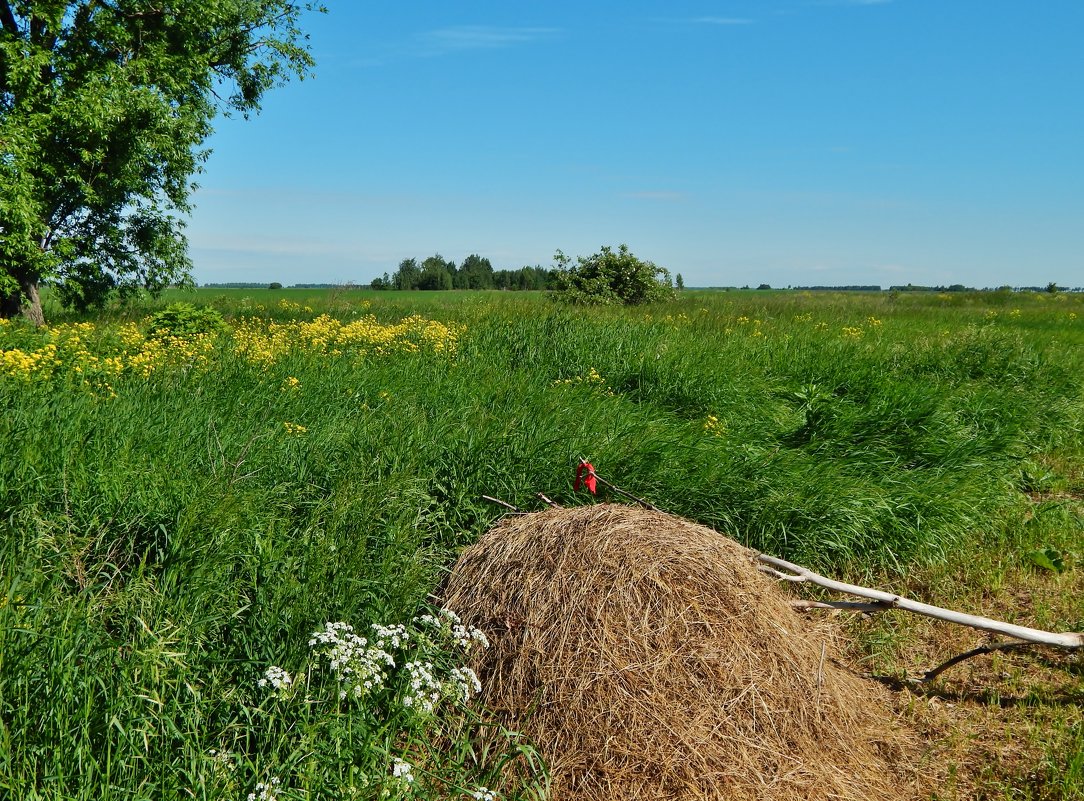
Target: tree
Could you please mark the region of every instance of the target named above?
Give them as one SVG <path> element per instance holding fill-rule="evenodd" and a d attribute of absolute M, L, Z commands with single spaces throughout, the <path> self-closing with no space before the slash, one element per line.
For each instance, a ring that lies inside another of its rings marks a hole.
<path fill-rule="evenodd" d="M 412 290 L 418 288 L 421 272 L 414 258 L 410 258 L 401 260 L 397 270 L 392 277 L 392 288 L 399 290 Z"/>
<path fill-rule="evenodd" d="M 575 266 L 570 258 L 558 250 L 554 258 L 558 270 L 557 279 L 558 297 L 572 303 L 591 305 L 639 304 L 664 300 L 674 297 L 669 271 L 649 261 L 643 261 L 634 256 L 623 243 L 616 252 L 605 246 L 597 253 L 589 257 L 578 257 Z"/>
<path fill-rule="evenodd" d="M 684 290 L 685 286 L 683 277 L 681 273 L 677 273 L 675 277 L 675 283 L 677 291 Z"/>
<path fill-rule="evenodd" d="M 269 290 L 281 290 L 284 286 L 279 282 L 271 282 L 268 287 Z"/>
<path fill-rule="evenodd" d="M 494 285 L 494 273 L 492 265 L 489 259 L 472 253 L 464 260 L 457 273 L 458 282 L 456 288 L 475 289 L 492 289 Z"/>
<path fill-rule="evenodd" d="M 424 290 L 450 290 L 453 286 L 452 272 L 455 268 L 454 262 L 447 262 L 438 254 L 423 260 L 421 273 L 418 283 L 418 288 Z"/>
<path fill-rule="evenodd" d="M 43 322 L 38 288 L 45 282 L 57 285 L 61 300 L 78 307 L 102 302 L 111 291 L 129 292 L 141 286 L 156 290 L 175 282 L 189 281 L 190 266 L 181 216 L 190 211 L 191 182 L 209 153 L 203 147 L 218 113 L 257 113 L 264 93 L 293 76 L 305 77 L 314 65 L 298 22 L 305 11 L 323 10 L 312 3 L 283 0 L 187 0 L 181 4 L 149 0 L 0 0 L 0 317 L 22 313 L 35 323 Z"/>

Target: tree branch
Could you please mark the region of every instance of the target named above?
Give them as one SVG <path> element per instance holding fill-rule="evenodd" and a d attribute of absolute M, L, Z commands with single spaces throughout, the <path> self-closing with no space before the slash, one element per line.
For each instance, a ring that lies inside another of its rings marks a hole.
<path fill-rule="evenodd" d="M 1024 642 L 1046 644 L 1068 649 L 1078 649 L 1084 647 L 1084 633 L 1055 633 L 1017 625 L 934 606 L 889 593 L 829 579 L 801 566 L 762 553 L 755 556 L 756 560 L 769 566 L 778 577 L 791 581 L 812 583 L 827 589 L 876 601 L 890 606 L 948 622 L 1011 637 Z"/>
<path fill-rule="evenodd" d="M 513 505 L 498 498 L 487 495 L 482 495 L 481 498 L 487 501 L 501 506 L 513 512 L 520 514 L 524 514 L 524 511 Z"/>
<path fill-rule="evenodd" d="M 31 15 L 29 21 L 29 40 L 35 44 L 41 44 L 46 30 L 46 22 L 42 17 Z"/>
<path fill-rule="evenodd" d="M 611 482 L 602 477 L 592 468 L 587 472 L 592 476 L 600 483 L 608 487 L 613 491 L 636 502 L 645 508 L 658 512 L 662 511 L 656 506 L 652 504 L 648 501 L 622 489 Z"/>
<path fill-rule="evenodd" d="M 18 36 L 20 32 L 19 27 L 9 4 L 8 0 L 0 0 L 0 24 L 2 24 L 3 29 L 13 36 Z"/>

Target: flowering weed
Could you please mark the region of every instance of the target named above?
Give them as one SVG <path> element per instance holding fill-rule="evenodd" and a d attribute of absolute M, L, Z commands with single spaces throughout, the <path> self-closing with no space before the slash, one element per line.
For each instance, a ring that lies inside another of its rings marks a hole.
<path fill-rule="evenodd" d="M 352 764 L 364 768 L 360 776 L 355 770 L 336 792 L 346 794 L 360 786 L 379 789 L 381 797 L 400 798 L 467 793 L 481 781 L 495 778 L 494 765 L 452 757 L 438 747 L 451 731 L 459 731 L 475 715 L 468 706 L 482 688 L 478 676 L 463 662 L 470 650 L 489 646 L 484 633 L 463 623 L 453 611 L 445 609 L 416 616 L 409 624 L 373 624 L 361 634 L 348 622 L 328 622 L 308 639 L 310 658 L 298 671 L 303 676 L 304 695 L 291 691 L 299 686 L 285 669 L 270 665 L 257 683 L 260 688 L 273 690 L 279 705 L 261 707 L 267 725 L 305 743 L 289 752 L 299 757 L 274 765 L 274 771 L 292 786 L 304 781 L 316 762 L 327 760 L 327 749 L 350 747 Z M 258 784 L 255 798 L 272 797 L 280 790 L 278 782 Z M 502 755 L 496 762 L 506 761 L 510 755 Z M 483 788 L 474 792 L 493 793 Z"/>

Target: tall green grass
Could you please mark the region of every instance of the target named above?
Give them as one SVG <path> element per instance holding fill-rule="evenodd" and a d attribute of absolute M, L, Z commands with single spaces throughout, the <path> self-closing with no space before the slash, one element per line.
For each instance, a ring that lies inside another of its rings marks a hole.
<path fill-rule="evenodd" d="M 111 399 L 59 384 L 0 383 L 0 797 L 49 799 L 242 798 L 278 770 L 281 798 L 333 798 L 347 786 L 370 798 L 387 788 L 387 755 L 422 741 L 409 722 L 379 748 L 356 714 L 310 705 L 281 710 L 256 690 L 267 666 L 306 664 L 309 635 L 330 620 L 355 624 L 406 622 L 422 611 L 454 557 L 502 514 L 483 493 L 532 509 L 539 490 L 566 505 L 595 501 L 571 490 L 575 464 L 588 458 L 606 478 L 662 507 L 717 528 L 755 547 L 828 569 L 902 571 L 977 541 L 1024 498 L 1036 455 L 1078 446 L 1084 424 L 1084 303 L 1033 296 L 912 297 L 688 292 L 671 305 L 641 309 L 568 310 L 537 296 L 491 293 L 213 292 L 199 296 L 230 316 L 375 316 L 386 322 L 414 313 L 466 326 L 457 355 L 405 354 L 354 360 L 293 355 L 266 368 L 247 363 L 223 345 L 212 370 L 117 379 Z M 513 737 L 500 754 L 483 754 L 461 727 L 481 724 L 449 719 L 427 730 L 431 743 L 474 771 L 447 781 L 473 782 L 506 758 L 531 756 Z M 114 309 L 112 318 L 141 320 L 149 307 Z M 6 333 L 30 343 L 37 333 Z M 291 436 L 285 422 L 307 429 Z"/>

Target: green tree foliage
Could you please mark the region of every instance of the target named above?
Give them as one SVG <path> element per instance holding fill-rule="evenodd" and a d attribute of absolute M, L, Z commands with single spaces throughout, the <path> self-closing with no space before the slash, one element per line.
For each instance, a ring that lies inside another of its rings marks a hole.
<path fill-rule="evenodd" d="M 472 253 L 463 262 L 456 275 L 456 288 L 471 289 L 494 289 L 494 270 L 489 259 Z"/>
<path fill-rule="evenodd" d="M 418 288 L 424 290 L 449 290 L 453 288 L 453 276 L 456 269 L 454 261 L 447 261 L 438 253 L 422 261 L 421 272 L 418 283 Z"/>
<path fill-rule="evenodd" d="M 685 286 L 683 277 L 681 273 L 677 273 L 675 277 L 675 283 L 677 291 L 684 290 Z"/>
<path fill-rule="evenodd" d="M 391 277 L 386 273 L 381 277 L 374 278 L 370 284 L 372 289 L 406 289 L 543 290 L 556 288 L 556 271 L 539 266 L 527 266 L 513 270 L 494 270 L 489 259 L 472 253 L 458 268 L 451 260 L 445 260 L 438 255 L 426 259 L 419 265 L 416 259 L 404 259 Z M 441 272 L 448 274 L 449 280 L 445 280 Z"/>
<path fill-rule="evenodd" d="M 182 3 L 129 0 L 0 0 L 0 317 L 22 312 L 35 322 L 43 322 L 38 292 L 43 281 L 58 285 L 61 300 L 76 307 L 100 303 L 110 292 L 145 287 L 156 289 L 188 278 L 190 266 L 180 217 L 190 210 L 191 180 L 209 153 L 203 147 L 217 113 L 254 113 L 266 91 L 293 76 L 305 76 L 313 65 L 299 22 L 304 11 L 320 10 L 312 3 L 283 0 L 188 0 Z"/>
<path fill-rule="evenodd" d="M 558 249 L 554 258 L 558 269 L 557 278 L 558 298 L 569 303 L 591 305 L 634 305 L 665 300 L 674 296 L 669 271 L 649 261 L 640 260 L 631 253 L 626 245 L 621 244 L 616 252 L 605 246 L 599 252 L 588 257 L 578 257 L 575 263 Z"/>
<path fill-rule="evenodd" d="M 456 270 L 454 262 L 446 261 L 438 254 L 437 254 L 424 260 L 422 264 L 421 273 L 418 283 L 418 288 L 424 290 L 449 290 L 453 288 L 452 272 Z"/>
<path fill-rule="evenodd" d="M 403 259 L 391 279 L 391 287 L 398 290 L 412 290 L 418 288 L 421 275 L 421 271 L 415 258 L 408 259 Z"/>
<path fill-rule="evenodd" d="M 557 288 L 557 271 L 538 266 L 525 266 L 516 270 L 499 270 L 494 272 L 494 288 L 505 290 L 544 290 Z"/>

